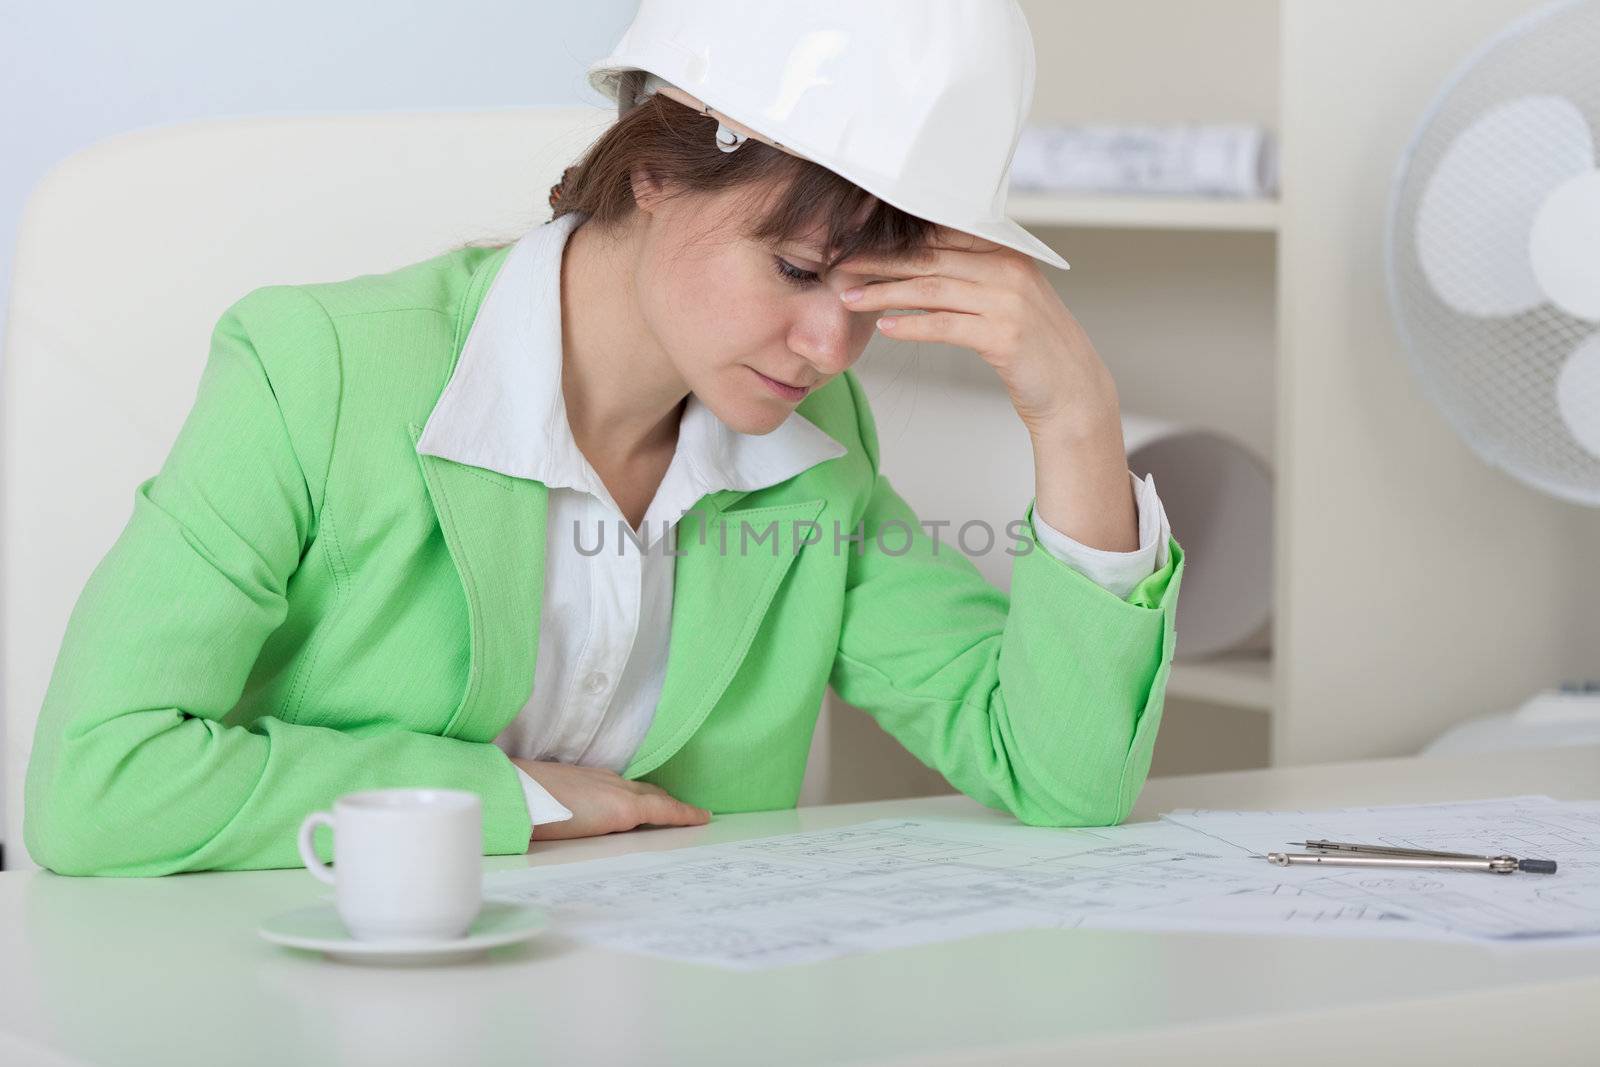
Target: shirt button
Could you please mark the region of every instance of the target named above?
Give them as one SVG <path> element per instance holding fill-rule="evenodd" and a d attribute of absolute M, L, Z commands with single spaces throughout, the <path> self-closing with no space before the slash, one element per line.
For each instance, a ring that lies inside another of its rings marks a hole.
<path fill-rule="evenodd" d="M 585 678 L 584 685 L 588 692 L 596 694 L 604 690 L 608 682 L 608 677 L 604 672 L 592 671 Z"/>

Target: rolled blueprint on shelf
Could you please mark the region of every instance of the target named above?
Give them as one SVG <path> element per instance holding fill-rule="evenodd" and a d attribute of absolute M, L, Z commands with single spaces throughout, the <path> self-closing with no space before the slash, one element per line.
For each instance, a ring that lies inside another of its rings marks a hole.
<path fill-rule="evenodd" d="M 1173 531 L 1187 558 L 1176 616 L 1176 655 L 1186 659 L 1228 652 L 1264 652 L 1269 646 L 1272 593 L 1272 475 L 1267 463 L 1248 447 L 1224 434 L 1124 412 L 1123 427 L 1130 468 L 1139 479 L 1152 474 Z M 882 471 L 925 523 L 942 522 L 941 544 L 958 545 L 986 577 L 1009 591 L 1015 539 L 1007 529 L 1036 494 L 1032 441 L 1003 390 L 944 379 L 908 365 L 884 365 L 862 370 L 878 426 Z M 985 528 L 996 533 L 995 545 L 987 546 Z M 963 524 L 977 524 L 963 534 Z"/>
<path fill-rule="evenodd" d="M 1010 175 L 1012 189 L 1077 193 L 1268 197 L 1277 194 L 1277 148 L 1271 134 L 1261 127 L 1245 124 L 1177 125 L 1103 125 L 1029 124 L 1020 137 Z"/>
<path fill-rule="evenodd" d="M 1269 649 L 1272 594 L 1272 474 L 1266 462 L 1241 443 L 1224 434 L 1124 412 L 1124 440 L 1131 470 L 1138 476 L 1153 475 L 1175 537 L 1185 549 L 1186 565 L 1175 618 L 1176 656 L 1188 659 L 1226 652 L 1264 652 Z"/>

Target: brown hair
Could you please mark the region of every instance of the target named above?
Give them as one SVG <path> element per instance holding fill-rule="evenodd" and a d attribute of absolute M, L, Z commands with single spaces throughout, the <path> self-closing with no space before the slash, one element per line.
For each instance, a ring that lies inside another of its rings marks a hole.
<path fill-rule="evenodd" d="M 751 137 L 733 152 L 723 152 L 715 143 L 718 121 L 657 92 L 624 112 L 549 191 L 552 219 L 573 211 L 585 213 L 604 229 L 628 219 L 636 209 L 632 188 L 632 173 L 639 168 L 675 190 L 672 195 L 702 194 L 743 187 L 778 190 L 766 212 L 743 225 L 746 237 L 771 243 L 803 236 L 819 236 L 825 257 L 820 274 L 855 254 L 899 255 L 920 250 L 932 240 L 935 224 L 894 207 L 819 164 L 797 157 Z M 620 90 L 631 98 L 638 78 L 624 81 Z M 871 210 L 857 221 L 870 202 Z"/>

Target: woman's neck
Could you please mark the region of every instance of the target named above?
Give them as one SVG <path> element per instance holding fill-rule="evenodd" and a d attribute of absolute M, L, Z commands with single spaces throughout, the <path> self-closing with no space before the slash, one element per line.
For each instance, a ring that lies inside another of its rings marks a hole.
<path fill-rule="evenodd" d="M 614 238 L 584 221 L 569 234 L 562 256 L 560 288 L 563 357 L 562 387 L 569 424 L 579 448 L 596 468 L 614 470 L 673 449 L 688 389 L 666 355 L 658 347 L 641 314 L 634 285 L 635 246 L 625 233 Z"/>

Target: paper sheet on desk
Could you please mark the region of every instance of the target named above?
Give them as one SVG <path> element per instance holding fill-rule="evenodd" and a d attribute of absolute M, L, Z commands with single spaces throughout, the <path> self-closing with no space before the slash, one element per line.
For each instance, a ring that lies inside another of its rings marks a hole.
<path fill-rule="evenodd" d="M 1163 814 L 1163 820 L 1208 834 L 1219 841 L 1259 854 L 1269 851 L 1305 851 L 1289 843 L 1318 838 L 1372 844 L 1557 860 L 1557 873 L 1500 875 L 1442 869 L 1317 868 L 1317 878 L 1297 884 L 1300 891 L 1351 906 L 1373 907 L 1452 934 L 1494 938 L 1524 938 L 1600 934 L 1600 802 L 1559 802 L 1547 797 L 1531 796 L 1472 802 L 1311 811 L 1182 811 Z"/>
<path fill-rule="evenodd" d="M 1239 862 L 1237 850 L 1180 827 L 1153 822 L 1106 828 L 1056 829 L 913 820 L 880 820 L 843 828 L 485 875 L 484 892 L 544 906 L 569 934 L 593 944 L 746 970 L 813 961 L 857 952 L 955 939 L 983 932 L 1078 925 L 1095 913 L 1174 904 L 1249 890 L 1278 879 L 1274 873 Z"/>
<path fill-rule="evenodd" d="M 1253 849 L 1171 819 L 1103 828 L 1060 829 L 923 820 L 880 820 L 843 828 L 485 875 L 485 893 L 544 906 L 566 932 L 583 941 L 623 950 L 738 969 L 754 969 L 820 960 L 858 952 L 951 940 L 980 933 L 1033 928 L 1099 927 L 1469 940 L 1449 923 L 1414 920 L 1419 905 L 1405 894 L 1368 892 L 1329 878 L 1327 869 L 1279 868 L 1251 855 Z M 1474 817 L 1484 805 L 1424 805 L 1435 825 L 1453 806 Z M 1508 878 L 1472 872 L 1438 872 L 1486 881 L 1485 889 Z M 1267 813 L 1185 813 L 1200 816 L 1259 816 Z M 1322 813 L 1287 813 L 1302 820 Z"/>

